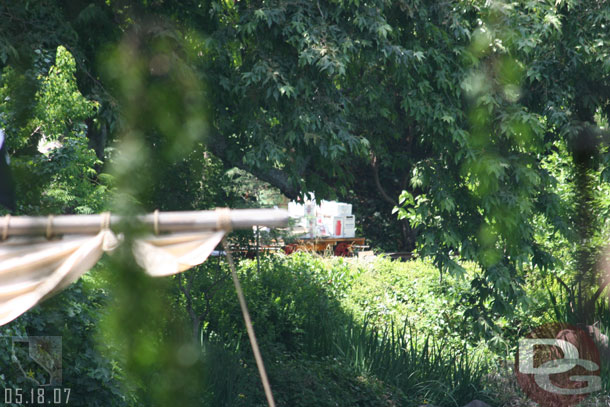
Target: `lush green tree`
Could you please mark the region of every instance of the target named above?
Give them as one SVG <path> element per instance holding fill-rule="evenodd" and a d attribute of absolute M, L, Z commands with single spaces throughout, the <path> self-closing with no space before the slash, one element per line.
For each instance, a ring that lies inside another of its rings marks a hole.
<path fill-rule="evenodd" d="M 108 208 L 100 198 L 111 189 L 117 196 L 113 209 L 127 213 L 155 208 L 180 209 L 200 208 L 223 201 L 217 160 L 206 155 L 207 148 L 228 167 L 239 167 L 272 184 L 289 197 L 314 189 L 320 197 L 362 195 L 379 217 L 386 218 L 408 176 L 413 157 L 423 154 L 413 141 L 420 128 L 412 119 L 428 113 L 427 103 L 408 104 L 418 90 L 438 104 L 443 98 L 434 85 L 420 87 L 421 83 L 434 80 L 436 66 L 426 67 L 426 48 L 445 49 L 445 19 L 451 14 L 444 7 L 387 3 L 237 2 L 184 3 L 166 2 L 73 2 L 69 4 L 41 1 L 30 7 L 27 3 L 9 2 L 1 5 L 0 56 L 5 87 L 3 105 L 12 154 L 20 171 L 19 213 L 37 214 L 49 211 L 90 212 Z M 174 403 L 191 404 L 198 394 L 192 348 L 185 347 L 200 326 L 201 313 L 191 319 L 192 331 L 181 318 L 170 318 L 168 303 L 175 298 L 188 309 L 188 295 L 169 296 L 168 282 L 155 283 L 134 270 L 135 266 L 125 251 L 117 253 L 109 265 L 113 306 L 101 325 L 107 341 L 116 347 L 115 355 L 132 379 L 129 383 L 139 402 L 149 405 Z M 98 370 L 97 358 L 75 360 L 75 365 L 91 373 L 82 379 L 93 387 L 96 379 L 113 393 L 102 401 L 108 405 L 120 405 L 128 400 L 115 390 L 116 378 Z M 46 331 L 46 319 L 36 332 L 30 313 L 13 325 L 28 333 Z M 137 225 L 122 225 L 128 247 Z M 278 331 L 298 338 L 299 327 L 278 327 Z M 37 147 L 47 139 L 52 152 L 47 158 Z M 60 299 L 88 301 L 68 290 Z M 461 45 L 467 44 L 467 34 L 452 36 Z M 208 298 L 199 296 L 191 308 L 202 305 Z M 408 231 L 399 231 L 405 244 L 409 243 Z M 214 284 L 203 278 L 193 286 Z M 105 174 L 109 162 L 113 163 L 112 175 Z M 440 58 L 438 67 L 451 61 Z M 283 305 L 268 305 L 273 312 Z M 87 320 L 87 329 L 98 320 Z M 175 355 L 185 349 L 182 359 Z"/>
<path fill-rule="evenodd" d="M 357 203 L 356 207 L 363 219 L 370 219 L 363 231 L 375 233 L 376 241 L 394 239 L 394 247 L 410 247 L 414 237 L 406 224 L 400 225 L 387 221 L 387 214 L 396 203 L 399 192 L 407 186 L 413 163 L 429 155 L 418 140 L 433 134 L 431 130 L 448 125 L 440 118 L 450 119 L 459 114 L 460 105 L 455 54 L 467 46 L 472 8 L 466 4 L 456 4 L 457 11 L 443 5 L 381 1 L 367 2 L 224 2 L 212 3 L 213 30 L 209 31 L 209 40 L 203 54 L 204 69 L 216 86 L 211 94 L 214 111 L 210 149 L 225 161 L 245 169 L 280 188 L 289 198 L 305 191 L 316 191 L 318 197 L 338 196 Z"/>
<path fill-rule="evenodd" d="M 31 72 L 23 74 L 7 66 L 2 73 L 0 94 L 4 102 L 0 104 L 5 130 L 9 135 L 7 143 L 13 157 L 12 165 L 15 176 L 18 180 L 19 211 L 25 213 L 92 213 L 103 208 L 107 198 L 108 186 L 104 177 L 98 173 L 101 163 L 94 150 L 89 147 L 86 121 L 95 115 L 98 103 L 86 99 L 78 89 L 74 75 L 76 70 L 74 58 L 65 48 L 60 46 L 55 56 L 40 49 L 34 50 L 37 57 L 34 69 L 38 71 L 36 78 L 40 86 L 29 103 L 30 117 L 25 123 L 20 121 L 16 95 Z"/>
<path fill-rule="evenodd" d="M 531 269 L 559 277 L 584 316 L 600 293 L 594 260 L 604 236 L 600 217 L 609 212 L 602 196 L 610 175 L 605 133 L 608 111 L 608 3 L 565 1 L 394 1 L 273 1 L 143 2 L 74 1 L 67 4 L 39 0 L 33 7 L 17 1 L 0 4 L 0 57 L 3 85 L 2 118 L 21 180 L 35 180 L 33 191 L 21 187 L 21 211 L 32 213 L 53 210 L 84 212 L 99 210 L 100 195 L 106 194 L 112 178 L 104 174 L 104 162 L 113 159 L 118 190 L 140 209 L 184 209 L 214 205 L 229 196 L 206 178 L 222 172 L 218 158 L 226 168 L 238 167 L 273 185 L 290 198 L 311 190 L 321 198 L 336 196 L 357 203 L 357 214 L 368 221 L 362 229 L 389 248 L 412 247 L 417 236 L 419 254 L 433 256 L 441 270 L 461 274 L 460 259 L 476 260 L 485 271 L 473 281 L 472 316 L 491 324 L 491 317 L 507 313 L 523 293 L 521 285 Z M 72 141 L 47 158 L 35 150 L 42 138 Z M 400 222 L 393 222 L 390 213 L 401 195 Z M 62 85 L 67 92 L 54 93 L 49 84 Z M 47 198 L 46 209 L 31 207 Z M 57 104 L 58 109 L 44 109 L 44 103 Z"/>
<path fill-rule="evenodd" d="M 100 159 L 119 122 L 113 111 L 127 111 L 132 100 L 120 100 L 117 88 L 101 72 L 97 56 L 101 50 L 112 48 L 120 42 L 121 34 L 135 31 L 148 32 L 152 37 L 167 36 L 184 39 L 186 43 L 176 44 L 174 57 L 207 83 L 205 94 L 210 125 L 206 146 L 229 167 L 239 167 L 270 183 L 290 198 L 314 190 L 320 198 L 337 197 L 356 202 L 357 214 L 365 221 L 364 232 L 391 247 L 412 247 L 414 236 L 407 223 L 392 222 L 389 213 L 408 182 L 413 164 L 430 153 L 417 142 L 458 114 L 461 106 L 458 93 L 460 70 L 454 56 L 469 44 L 470 27 L 475 24 L 476 8 L 469 3 L 456 3 L 454 9 L 437 4 L 377 1 L 370 2 L 238 2 L 212 1 L 207 3 L 187 2 L 178 7 L 172 2 L 137 3 L 71 2 L 70 6 L 41 3 L 34 12 L 16 3 L 5 7 L 4 13 L 32 29 L 32 33 L 24 38 L 7 23 L 4 53 L 6 63 L 27 66 L 31 58 L 28 47 L 11 47 L 12 43 L 38 44 L 41 49 L 53 49 L 62 43 L 74 54 L 78 63 L 80 88 L 87 96 L 100 101 L 99 112 L 87 130 L 90 143 Z M 157 32 L 150 31 L 152 26 L 173 28 Z M 61 27 L 49 35 L 50 26 Z"/>
<path fill-rule="evenodd" d="M 420 161 L 414 168 L 411 185 L 416 189 L 402 193 L 399 217 L 407 217 L 418 230 L 421 254 L 433 256 L 441 269 L 461 273 L 458 259 L 476 260 L 485 270 L 484 276 L 472 282 L 479 292 L 470 301 L 481 309 L 488 307 L 496 314 L 505 314 L 520 296 L 523 278 L 532 268 L 556 276 L 570 292 L 579 322 L 591 322 L 593 306 L 607 283 L 600 285 L 595 266 L 607 203 L 600 199 L 599 191 L 606 194 L 608 177 L 607 135 L 602 125 L 607 122 L 609 100 L 608 85 L 608 8 L 606 2 L 521 2 L 516 4 L 497 1 L 480 9 L 478 26 L 472 34 L 472 43 L 464 55 L 468 59 L 459 91 L 466 102 L 463 115 L 448 138 L 437 137 L 428 144 L 434 158 Z M 569 259 L 576 259 L 570 273 L 562 273 L 562 263 L 569 270 Z M 472 310 L 480 318 L 491 314 Z M 562 277 L 571 278 L 568 285 Z"/>
<path fill-rule="evenodd" d="M 31 50 L 32 65 L 25 67 L 18 64 L 3 67 L 0 73 L 0 124 L 8 135 L 7 142 L 14 174 L 17 179 L 17 214 L 41 215 L 49 213 L 91 213 L 107 208 L 111 183 L 106 175 L 100 171 L 102 162 L 89 145 L 87 124 L 99 111 L 97 102 L 85 98 L 77 86 L 75 58 L 64 46 L 51 49 L 38 47 Z M 1 328 L 3 356 L 0 360 L 0 381 L 3 388 L 21 389 L 28 394 L 33 383 L 17 367 L 12 357 L 12 338 L 30 336 L 60 336 L 62 340 L 63 385 L 70 388 L 70 405 L 122 406 L 130 404 L 133 400 L 122 384 L 123 370 L 111 356 L 114 351 L 105 344 L 98 343 L 97 325 L 108 299 L 107 294 L 96 279 L 85 277 L 64 292 Z M 95 399 L 90 398 L 93 391 L 96 395 Z M 24 45 L 15 42 L 9 45 Z"/>

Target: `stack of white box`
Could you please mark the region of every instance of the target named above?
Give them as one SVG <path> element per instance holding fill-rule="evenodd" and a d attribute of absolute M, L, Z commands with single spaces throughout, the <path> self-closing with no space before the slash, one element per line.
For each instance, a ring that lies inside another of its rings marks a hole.
<path fill-rule="evenodd" d="M 322 201 L 320 207 L 320 213 L 324 223 L 331 236 L 336 237 L 355 237 L 355 218 L 352 214 L 352 205 L 350 204 L 333 201 Z"/>
<path fill-rule="evenodd" d="M 355 237 L 355 218 L 352 214 L 352 205 L 345 203 L 333 201 L 321 201 L 320 206 L 316 205 L 315 198 L 305 201 L 304 205 L 292 201 L 288 205 L 288 210 L 291 217 L 297 220 L 296 228 L 299 232 L 303 233 L 303 237 L 309 238 L 320 237 Z"/>

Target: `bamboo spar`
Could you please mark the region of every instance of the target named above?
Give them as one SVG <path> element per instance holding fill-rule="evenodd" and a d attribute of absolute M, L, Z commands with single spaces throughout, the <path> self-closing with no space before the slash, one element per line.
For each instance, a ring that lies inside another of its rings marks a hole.
<path fill-rule="evenodd" d="M 0 231 L 7 236 L 45 235 L 50 229 L 53 235 L 74 234 L 97 234 L 102 227 L 104 220 L 104 214 L 94 215 L 60 215 L 45 217 L 11 216 L 0 217 Z M 218 229 L 221 214 L 217 211 L 210 210 L 206 211 L 159 212 L 157 223 L 159 232 L 192 232 Z M 277 209 L 237 209 L 228 211 L 231 229 L 248 229 L 254 226 L 279 227 L 288 227 L 289 216 L 287 210 Z M 138 215 L 136 220 L 153 229 L 155 221 L 155 214 Z M 122 217 L 118 215 L 110 215 L 110 227 L 117 225 L 122 221 Z"/>

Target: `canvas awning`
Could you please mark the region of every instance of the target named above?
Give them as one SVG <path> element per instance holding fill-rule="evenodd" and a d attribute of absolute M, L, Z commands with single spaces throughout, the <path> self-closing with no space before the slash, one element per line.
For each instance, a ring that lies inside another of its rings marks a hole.
<path fill-rule="evenodd" d="M 113 230 L 113 226 L 119 224 L 121 217 L 107 213 L 98 215 L 69 215 L 42 217 L 12 217 L 8 215 L 0 220 L 0 326 L 8 323 L 41 301 L 60 291 L 75 281 L 92 267 L 104 253 L 113 250 L 120 242 Z M 257 225 L 269 227 L 287 227 L 289 217 L 287 211 L 275 209 L 257 209 L 229 210 L 224 208 L 213 211 L 176 212 L 158 212 L 137 217 L 139 221 L 150 228 L 152 234 L 136 239 L 132 249 L 138 263 L 150 276 L 159 277 L 179 273 L 204 262 L 227 232 L 233 229 L 247 229 Z"/>

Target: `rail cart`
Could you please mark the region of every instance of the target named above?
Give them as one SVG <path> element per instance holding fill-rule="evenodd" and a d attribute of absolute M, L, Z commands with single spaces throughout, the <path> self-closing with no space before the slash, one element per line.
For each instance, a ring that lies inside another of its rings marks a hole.
<path fill-rule="evenodd" d="M 290 254 L 296 251 L 308 251 L 322 253 L 331 251 L 336 256 L 353 256 L 357 251 L 369 248 L 365 244 L 365 237 L 324 237 L 322 238 L 301 239 L 284 245 L 283 249 L 286 254 Z"/>

